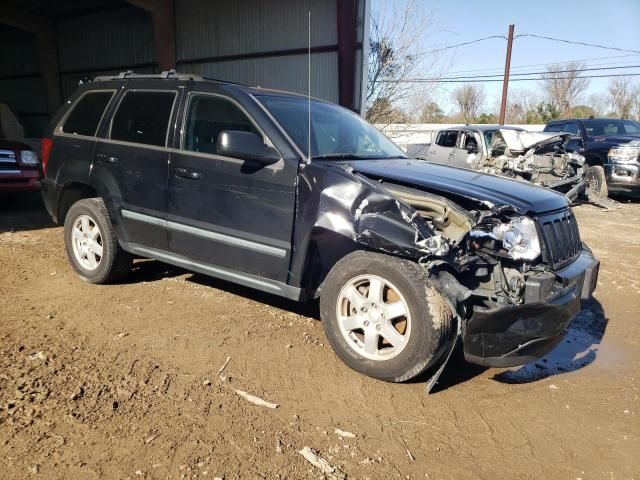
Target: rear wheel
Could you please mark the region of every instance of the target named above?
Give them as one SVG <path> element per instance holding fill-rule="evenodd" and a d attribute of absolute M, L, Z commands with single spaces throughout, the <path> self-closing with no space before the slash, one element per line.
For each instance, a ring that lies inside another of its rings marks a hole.
<path fill-rule="evenodd" d="M 590 192 L 602 197 L 608 197 L 608 189 L 606 181 L 606 176 L 604 170 L 602 166 L 596 165 L 598 166 L 589 166 L 585 173 L 585 180 L 587 187 Z"/>
<path fill-rule="evenodd" d="M 444 300 L 427 280 L 425 271 L 416 263 L 394 257 L 368 252 L 354 252 L 338 262 L 327 276 L 320 300 L 321 315 L 327 337 L 337 355 L 351 368 L 366 375 L 386 381 L 399 382 L 408 380 L 420 374 L 436 361 L 451 335 L 452 314 Z"/>
<path fill-rule="evenodd" d="M 64 233 L 66 252 L 71 264 L 80 277 L 89 282 L 99 284 L 112 282 L 125 276 L 130 270 L 132 257 L 120 248 L 112 225 L 103 201 L 97 198 L 82 199 L 72 205 L 65 218 Z"/>

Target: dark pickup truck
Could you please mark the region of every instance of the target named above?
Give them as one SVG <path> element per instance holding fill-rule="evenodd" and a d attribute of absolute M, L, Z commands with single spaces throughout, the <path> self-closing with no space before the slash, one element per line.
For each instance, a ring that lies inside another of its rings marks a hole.
<path fill-rule="evenodd" d="M 616 191 L 640 191 L 640 123 L 630 120 L 606 118 L 591 118 L 589 119 L 566 119 L 549 122 L 545 127 L 544 132 L 563 132 L 575 135 L 573 149 L 585 157 L 588 167 L 585 177 L 592 189 L 605 196 L 609 190 Z"/>

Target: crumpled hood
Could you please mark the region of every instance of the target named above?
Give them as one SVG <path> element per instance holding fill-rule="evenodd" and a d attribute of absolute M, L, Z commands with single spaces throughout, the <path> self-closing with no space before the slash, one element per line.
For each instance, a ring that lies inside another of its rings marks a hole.
<path fill-rule="evenodd" d="M 389 180 L 439 193 L 444 196 L 448 193 L 475 200 L 489 202 L 498 206 L 504 205 L 513 207 L 522 214 L 529 213 L 536 214 L 566 208 L 569 202 L 563 195 L 550 190 L 527 183 L 465 169 L 438 165 L 419 160 L 407 159 L 395 160 L 362 160 L 343 162 L 331 162 L 351 166 L 355 172 L 372 178 Z"/>
<path fill-rule="evenodd" d="M 503 137 L 508 148 L 512 152 L 522 152 L 535 146 L 542 145 L 552 142 L 562 141 L 571 136 L 571 134 L 559 132 L 535 132 L 521 131 L 510 129 L 499 129 L 499 130 Z"/>

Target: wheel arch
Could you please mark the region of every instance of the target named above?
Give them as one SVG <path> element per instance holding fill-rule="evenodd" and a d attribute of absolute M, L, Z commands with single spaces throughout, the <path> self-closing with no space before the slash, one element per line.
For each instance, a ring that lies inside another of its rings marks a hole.
<path fill-rule="evenodd" d="M 98 193 L 94 188 L 87 184 L 79 182 L 71 182 L 64 185 L 59 194 L 56 209 L 56 220 L 60 223 L 64 223 L 65 218 L 69 210 L 73 204 L 80 200 L 97 197 L 100 195 Z"/>
<path fill-rule="evenodd" d="M 357 243 L 350 238 L 337 232 L 320 227 L 316 227 L 311 231 L 307 247 L 301 281 L 301 285 L 311 298 L 318 298 L 324 281 L 331 270 L 337 262 L 347 255 L 357 250 L 367 250 L 364 246 Z"/>

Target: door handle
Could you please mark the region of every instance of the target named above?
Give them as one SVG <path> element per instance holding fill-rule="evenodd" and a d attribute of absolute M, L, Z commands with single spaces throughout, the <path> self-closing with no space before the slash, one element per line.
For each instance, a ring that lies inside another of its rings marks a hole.
<path fill-rule="evenodd" d="M 450 156 L 454 156 L 458 155 L 454 152 L 450 153 Z"/>
<path fill-rule="evenodd" d="M 113 164 L 117 164 L 118 160 L 118 158 L 114 156 L 110 156 L 105 154 L 97 154 L 96 157 L 98 161 L 102 163 Z"/>
<path fill-rule="evenodd" d="M 198 180 L 201 178 L 201 174 L 198 172 L 182 168 L 178 168 L 174 169 L 175 176 L 178 177 L 193 180 Z"/>

